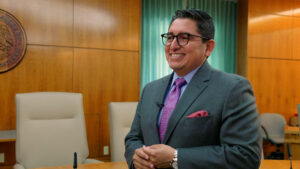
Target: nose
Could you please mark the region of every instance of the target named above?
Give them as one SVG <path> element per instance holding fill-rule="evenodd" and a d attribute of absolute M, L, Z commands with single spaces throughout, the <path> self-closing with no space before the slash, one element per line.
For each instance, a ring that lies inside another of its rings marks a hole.
<path fill-rule="evenodd" d="M 179 44 L 178 43 L 177 37 L 174 37 L 174 38 L 170 46 L 171 51 L 172 50 L 180 48 Z"/>

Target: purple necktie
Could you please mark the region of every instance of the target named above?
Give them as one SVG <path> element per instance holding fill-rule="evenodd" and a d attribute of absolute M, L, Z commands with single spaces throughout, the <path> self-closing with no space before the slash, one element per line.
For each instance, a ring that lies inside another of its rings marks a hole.
<path fill-rule="evenodd" d="M 169 119 L 174 110 L 177 103 L 180 97 L 181 91 L 181 87 L 186 84 L 186 82 L 184 78 L 177 78 L 174 83 L 175 83 L 175 87 L 172 90 L 167 98 L 167 99 L 163 108 L 162 111 L 159 127 L 160 139 L 161 143 L 162 142 L 164 138 L 168 122 Z"/>

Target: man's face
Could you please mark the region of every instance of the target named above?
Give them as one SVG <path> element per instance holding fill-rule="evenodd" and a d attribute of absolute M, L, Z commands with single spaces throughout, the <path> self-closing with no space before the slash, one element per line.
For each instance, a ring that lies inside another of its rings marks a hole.
<path fill-rule="evenodd" d="M 184 76 L 202 64 L 211 53 L 214 46 L 214 41 L 210 40 L 205 43 L 202 42 L 202 38 L 196 37 L 191 36 L 189 41 L 187 45 L 183 46 L 179 46 L 175 37 L 170 46 L 165 46 L 165 52 L 166 58 L 170 67 L 180 76 Z M 184 18 L 180 18 L 175 20 L 174 20 L 169 29 L 168 33 L 172 33 L 173 35 L 177 35 L 180 33 L 189 33 L 194 35 L 203 36 L 197 32 L 196 22 L 190 19 Z M 213 43 L 213 46 L 211 50 L 211 43 Z"/>

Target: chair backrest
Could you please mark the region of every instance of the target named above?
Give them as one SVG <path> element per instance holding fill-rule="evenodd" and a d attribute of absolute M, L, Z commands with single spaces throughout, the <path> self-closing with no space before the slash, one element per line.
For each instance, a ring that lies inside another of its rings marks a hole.
<path fill-rule="evenodd" d="M 262 127 L 263 126 L 267 133 L 269 138 L 270 139 L 274 141 L 276 142 L 274 143 L 283 143 L 284 136 L 284 132 L 286 124 L 285 118 L 280 114 L 274 113 L 262 113 L 264 114 L 260 114 L 260 119 Z M 263 134 L 263 138 L 266 138 L 266 136 L 264 132 Z M 281 141 L 278 141 L 279 140 Z"/>
<path fill-rule="evenodd" d="M 137 106 L 137 102 L 112 102 L 110 103 L 109 104 L 109 119 L 110 135 L 111 155 L 111 161 L 125 161 L 124 155 L 125 151 L 124 139 L 126 135 L 129 131 L 134 117 Z"/>
<path fill-rule="evenodd" d="M 17 121 L 16 126 L 16 162 L 27 168 L 34 168 L 48 166 L 70 165 L 73 164 L 73 153 L 77 152 L 78 164 L 82 163 L 87 157 L 89 153 L 88 148 L 82 99 L 82 95 L 78 93 L 52 92 L 37 92 L 33 93 L 16 94 L 16 117 Z"/>

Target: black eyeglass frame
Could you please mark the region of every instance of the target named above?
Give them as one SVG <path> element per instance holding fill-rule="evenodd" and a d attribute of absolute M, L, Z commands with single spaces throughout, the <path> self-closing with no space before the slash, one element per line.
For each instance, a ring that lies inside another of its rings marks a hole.
<path fill-rule="evenodd" d="M 190 37 L 197 37 L 201 38 L 205 40 L 209 40 L 211 38 L 204 37 L 197 35 L 192 34 L 185 32 L 184 33 L 180 33 L 176 35 L 174 35 L 171 33 L 167 33 L 161 34 L 162 40 L 163 45 L 165 46 L 170 46 L 171 44 L 171 43 L 168 45 L 166 44 L 168 43 L 164 43 L 164 38 L 167 38 L 168 35 L 172 35 L 173 39 L 172 37 L 172 43 L 175 37 L 176 39 L 176 41 L 179 46 L 183 46 L 187 45 L 190 40 Z M 187 42 L 183 45 L 179 43 L 178 36 L 182 35 L 184 35 L 182 34 L 187 35 Z"/>

